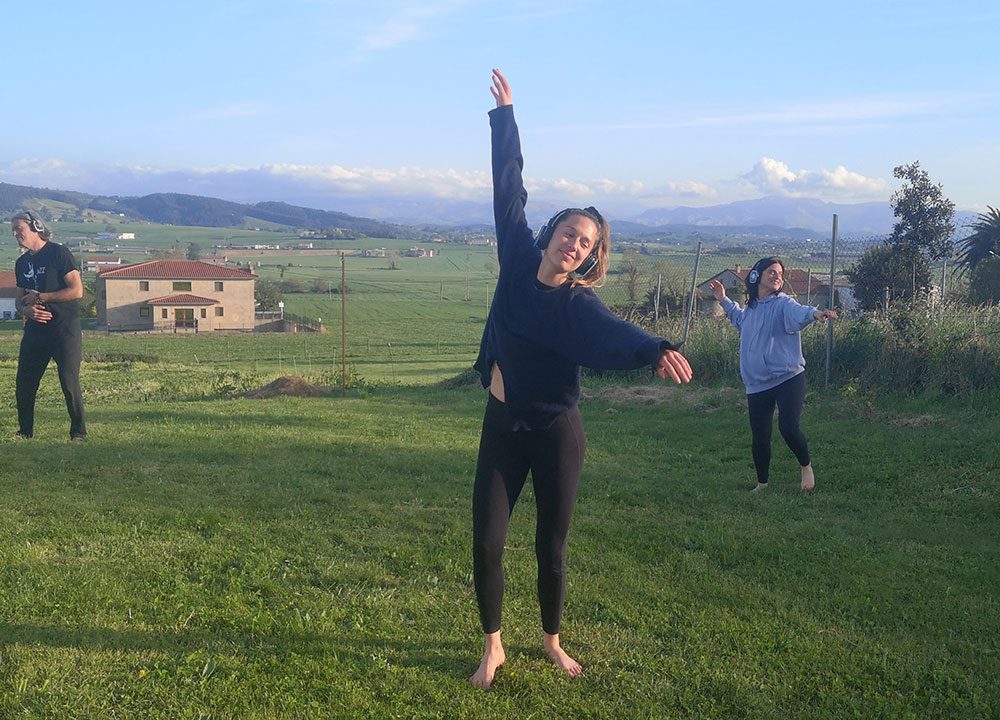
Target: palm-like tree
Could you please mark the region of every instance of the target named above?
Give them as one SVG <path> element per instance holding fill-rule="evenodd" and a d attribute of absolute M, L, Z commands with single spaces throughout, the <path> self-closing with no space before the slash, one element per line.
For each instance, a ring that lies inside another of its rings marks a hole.
<path fill-rule="evenodd" d="M 979 214 L 976 221 L 968 226 L 973 232 L 962 241 L 962 249 L 959 254 L 958 261 L 964 272 L 971 272 L 981 261 L 994 255 L 1000 256 L 1000 210 L 987 205 L 988 212 Z"/>

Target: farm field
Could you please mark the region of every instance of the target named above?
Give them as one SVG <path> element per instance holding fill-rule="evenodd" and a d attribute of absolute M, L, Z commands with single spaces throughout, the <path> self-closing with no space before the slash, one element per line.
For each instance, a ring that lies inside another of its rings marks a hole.
<path fill-rule="evenodd" d="M 470 485 L 485 394 L 469 387 L 379 387 L 345 397 L 149 401 L 135 388 L 89 401 L 90 440 L 82 447 L 65 442 L 65 412 L 52 392 L 39 404 L 38 435 L 31 442 L 4 443 L 0 515 L 0 715 L 31 718 L 638 717 L 984 718 L 997 714 L 999 657 L 996 398 L 977 402 L 887 399 L 876 409 L 813 391 L 803 425 L 813 442 L 819 489 L 803 497 L 791 453 L 776 445 L 772 489 L 754 496 L 745 415 L 738 392 L 724 388 L 668 388 L 643 382 L 629 388 L 591 381 L 582 407 L 591 442 L 570 540 L 570 587 L 562 637 L 586 667 L 584 677 L 570 682 L 542 660 L 534 590 L 533 501 L 525 490 L 508 540 L 505 633 L 509 657 L 491 693 L 477 692 L 464 681 L 478 662 L 479 634 L 470 574 Z M 12 397 L 12 364 L 0 366 L 2 398 Z M 128 370 L 108 362 L 101 371 L 118 378 Z"/>

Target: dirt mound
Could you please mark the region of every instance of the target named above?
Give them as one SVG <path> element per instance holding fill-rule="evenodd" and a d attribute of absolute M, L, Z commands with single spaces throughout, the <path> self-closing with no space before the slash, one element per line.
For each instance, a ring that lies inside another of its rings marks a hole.
<path fill-rule="evenodd" d="M 724 406 L 739 405 L 745 396 L 736 389 L 726 388 L 718 389 L 679 387 L 665 384 L 601 388 L 585 392 L 585 397 L 622 405 L 656 405 L 668 403 L 681 403 L 706 412 L 711 412 Z"/>
<path fill-rule="evenodd" d="M 263 399 L 286 396 L 291 397 L 317 397 L 327 394 L 329 389 L 314 385 L 297 376 L 283 376 L 270 383 L 262 388 L 245 393 L 243 397 L 255 399 Z"/>
<path fill-rule="evenodd" d="M 470 367 L 453 377 L 445 379 L 439 382 L 438 386 L 445 389 L 452 389 L 477 388 L 481 387 L 481 382 L 479 374 L 475 369 Z"/>

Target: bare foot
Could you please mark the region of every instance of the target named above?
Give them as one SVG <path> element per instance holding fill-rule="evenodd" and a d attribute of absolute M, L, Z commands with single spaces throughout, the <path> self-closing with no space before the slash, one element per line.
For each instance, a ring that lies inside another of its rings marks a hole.
<path fill-rule="evenodd" d="M 814 473 L 811 464 L 806 466 L 801 467 L 801 483 L 800 487 L 803 492 L 809 492 L 813 490 L 815 486 L 815 482 Z"/>
<path fill-rule="evenodd" d="M 505 652 L 500 641 L 500 631 L 484 635 L 484 650 L 481 662 L 475 673 L 469 677 L 469 682 L 476 687 L 487 691 L 491 686 L 496 672 L 505 662 Z"/>
<path fill-rule="evenodd" d="M 544 636 L 544 646 L 545 652 L 550 661 L 570 677 L 579 677 L 582 673 L 582 665 L 567 654 L 561 647 L 558 634 L 552 635 L 546 633 Z"/>
<path fill-rule="evenodd" d="M 759 483 L 750 491 L 755 493 L 764 490 L 768 488 L 768 483 Z"/>

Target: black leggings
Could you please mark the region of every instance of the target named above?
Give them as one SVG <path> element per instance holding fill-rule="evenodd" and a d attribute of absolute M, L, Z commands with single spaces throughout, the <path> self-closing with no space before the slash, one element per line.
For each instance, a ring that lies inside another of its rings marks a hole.
<path fill-rule="evenodd" d="M 538 566 L 537 587 L 543 630 L 550 634 L 558 634 L 565 595 L 566 542 L 584 456 L 586 441 L 580 412 L 576 407 L 560 416 L 551 427 L 539 430 L 507 430 L 505 405 L 491 394 L 485 411 L 473 495 L 473 554 L 475 587 L 483 633 L 493 633 L 500 629 L 502 599 L 504 590 L 502 559 L 510 517 L 530 469 L 532 476 L 537 512 L 535 547 Z"/>
<path fill-rule="evenodd" d="M 80 368 L 82 357 L 82 340 L 79 332 L 41 331 L 27 329 L 22 338 L 16 376 L 16 399 L 20 434 L 31 437 L 34 429 L 34 410 L 38 387 L 50 360 L 55 360 L 57 366 L 59 379 L 71 421 L 70 428 L 70 437 L 84 437 L 86 433 L 84 414 L 83 396 L 80 384 Z"/>
<path fill-rule="evenodd" d="M 802 467 L 810 465 L 810 455 L 807 440 L 799 426 L 800 419 L 805 397 L 805 373 L 803 372 L 769 390 L 747 395 L 750 423 L 752 435 L 752 452 L 758 483 L 764 484 L 768 483 L 771 454 L 772 425 L 774 412 L 776 405 L 779 415 L 778 430 Z"/>

